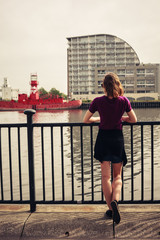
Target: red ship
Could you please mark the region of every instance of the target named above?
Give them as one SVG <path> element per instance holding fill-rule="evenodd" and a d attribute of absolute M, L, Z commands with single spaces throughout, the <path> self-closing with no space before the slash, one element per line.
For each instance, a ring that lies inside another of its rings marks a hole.
<path fill-rule="evenodd" d="M 57 96 L 47 96 L 47 98 L 43 97 L 39 97 L 39 94 L 37 86 L 38 86 L 37 75 L 38 74 L 31 74 L 31 83 L 30 81 L 31 89 L 30 95 L 29 98 L 27 94 L 18 94 L 18 101 L 13 100 L 9 101 L 0 101 L 0 109 L 1 111 L 8 110 L 12 110 L 10 111 L 17 110 L 33 109 L 38 110 L 47 110 L 70 109 L 74 109 L 78 108 L 82 105 L 82 101 L 81 100 L 63 101 L 65 100 L 61 97 Z"/>

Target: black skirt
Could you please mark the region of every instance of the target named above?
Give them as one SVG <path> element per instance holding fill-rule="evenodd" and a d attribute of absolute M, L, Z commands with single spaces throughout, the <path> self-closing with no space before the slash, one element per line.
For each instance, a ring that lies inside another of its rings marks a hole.
<path fill-rule="evenodd" d="M 123 134 L 122 130 L 105 130 L 99 129 L 94 149 L 94 157 L 101 162 L 106 161 L 110 161 L 113 163 L 118 163 L 123 162 L 123 166 L 125 166 L 127 163 L 127 159 L 124 146 L 124 141 Z"/>

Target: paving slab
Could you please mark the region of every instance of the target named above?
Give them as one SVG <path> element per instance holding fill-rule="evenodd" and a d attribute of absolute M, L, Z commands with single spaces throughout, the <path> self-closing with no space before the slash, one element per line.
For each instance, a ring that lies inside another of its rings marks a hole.
<path fill-rule="evenodd" d="M 29 213 L 25 212 L 11 212 L 3 211 L 5 212 L 0 211 L 0 240 L 7 239 L 13 240 L 15 239 L 19 239 L 21 235 L 24 225 L 25 222 L 28 217 Z"/>
<path fill-rule="evenodd" d="M 105 220 L 104 213 L 98 213 L 96 212 L 92 213 L 88 212 L 78 213 L 69 212 L 65 213 L 59 212 L 61 213 L 38 213 L 32 214 L 27 223 L 24 232 L 23 236 L 25 239 L 34 237 L 36 239 L 64 239 L 65 236 L 68 239 L 113 239 L 113 224 L 112 220 L 106 219 Z M 160 213 L 155 212 L 150 214 L 143 212 L 142 214 L 141 212 L 133 213 L 121 212 L 121 223 L 115 227 L 115 235 L 117 239 L 152 239 L 160 239 Z"/>
<path fill-rule="evenodd" d="M 37 205 L 36 212 L 30 214 L 28 205 L 0 205 L 0 240 L 6 239 L 15 240 L 33 240 L 64 239 L 89 240 L 114 239 L 113 230 L 113 224 L 112 220 L 106 218 L 104 214 L 107 209 L 105 205 L 81 205 Z M 121 205 L 119 206 L 121 214 L 121 222 L 115 228 L 115 239 L 126 239 L 130 240 L 135 239 L 151 239 L 153 240 L 160 239 L 160 204 L 155 204 L 153 205 L 146 204 L 142 205 Z"/>

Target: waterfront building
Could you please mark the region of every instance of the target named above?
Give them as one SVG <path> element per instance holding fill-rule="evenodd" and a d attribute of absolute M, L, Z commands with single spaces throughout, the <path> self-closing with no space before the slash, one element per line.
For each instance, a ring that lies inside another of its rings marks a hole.
<path fill-rule="evenodd" d="M 141 63 L 137 54 L 133 48 L 125 41 L 115 36 L 106 34 L 100 34 L 98 35 L 92 35 L 75 37 L 67 38 L 69 46 L 67 50 L 67 57 L 68 79 L 68 97 L 76 99 L 89 99 L 91 100 L 103 92 L 101 87 L 101 83 L 104 76 L 107 72 L 115 72 L 119 77 L 123 85 L 126 96 L 131 99 L 157 99 L 160 94 L 160 64 L 145 64 Z"/>
<path fill-rule="evenodd" d="M 151 100 L 158 99 L 158 97 L 160 93 L 160 74 L 159 76 L 160 65 L 158 64 L 139 64 L 137 67 L 137 65 L 113 67 L 95 68 L 95 94 L 102 94 L 103 90 L 101 86 L 102 80 L 106 72 L 112 72 L 116 73 L 119 77 L 122 84 L 124 88 L 125 94 L 130 100 Z M 92 96 L 89 97 L 92 99 Z"/>
<path fill-rule="evenodd" d="M 12 89 L 11 86 L 9 86 L 7 79 L 8 78 L 4 78 L 4 82 L 2 86 L 0 92 L 1 90 L 2 96 L 2 100 L 6 100 L 8 101 L 13 100 L 17 101 L 18 99 L 18 97 L 19 89 Z"/>

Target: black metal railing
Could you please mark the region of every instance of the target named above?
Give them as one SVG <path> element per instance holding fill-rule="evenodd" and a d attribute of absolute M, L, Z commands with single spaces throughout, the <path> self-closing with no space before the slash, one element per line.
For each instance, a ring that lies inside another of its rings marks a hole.
<path fill-rule="evenodd" d="M 26 110 L 27 119 L 27 123 L 21 124 L 0 124 L 0 203 L 25 203 L 30 204 L 30 212 L 36 211 L 36 204 L 59 203 L 105 203 L 104 197 L 102 192 L 101 181 L 100 165 L 98 161 L 94 159 L 93 154 L 94 144 L 98 130 L 98 124 L 70 123 L 32 123 L 32 115 L 36 112 L 33 110 Z M 128 164 L 124 167 L 122 176 L 123 182 L 122 192 L 120 202 L 123 203 L 160 203 L 160 178 L 159 174 L 160 168 L 160 122 L 139 122 L 134 124 L 123 123 L 123 129 L 126 149 L 128 160 Z"/>

